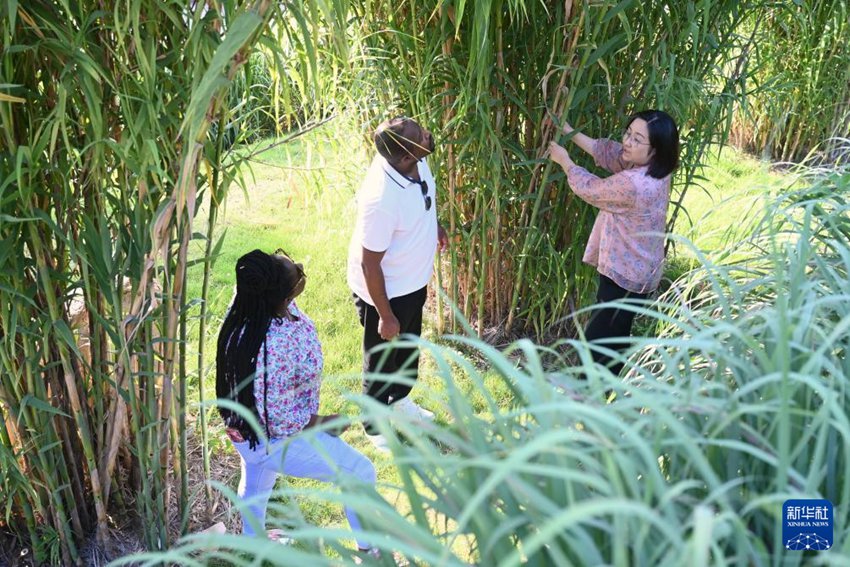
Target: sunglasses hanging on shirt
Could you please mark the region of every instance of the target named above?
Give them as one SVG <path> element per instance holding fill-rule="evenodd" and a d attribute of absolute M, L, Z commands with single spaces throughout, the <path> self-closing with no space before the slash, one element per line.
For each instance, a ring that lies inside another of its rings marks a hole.
<path fill-rule="evenodd" d="M 400 175 L 410 182 L 416 184 L 420 186 L 421 193 L 423 197 L 426 211 L 430 211 L 432 204 L 432 200 L 428 193 L 428 186 L 426 180 L 417 180 L 409 177 L 399 172 Z M 403 188 L 404 188 L 392 175 L 385 171 L 386 174 L 398 185 Z"/>
<path fill-rule="evenodd" d="M 430 211 L 432 204 L 432 200 L 428 193 L 428 186 L 426 181 L 422 180 L 416 181 L 418 180 L 409 179 L 411 182 L 416 183 L 420 186 L 421 192 L 424 200 L 425 206 L 425 211 Z"/>

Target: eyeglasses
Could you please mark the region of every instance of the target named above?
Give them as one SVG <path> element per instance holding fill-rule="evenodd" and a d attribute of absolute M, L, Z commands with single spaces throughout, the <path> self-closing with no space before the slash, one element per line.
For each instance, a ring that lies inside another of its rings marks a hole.
<path fill-rule="evenodd" d="M 307 277 L 306 276 L 304 269 L 292 259 L 292 258 L 283 248 L 279 248 L 275 251 L 275 255 L 281 256 L 289 260 L 295 268 L 297 272 L 298 276 L 297 280 L 293 283 L 293 289 L 303 280 Z"/>
<path fill-rule="evenodd" d="M 622 135 L 622 139 L 624 143 L 630 141 L 635 144 L 640 145 L 650 145 L 650 142 L 645 141 L 642 137 L 637 139 L 637 135 L 633 133 L 629 130 L 625 130 Z"/>

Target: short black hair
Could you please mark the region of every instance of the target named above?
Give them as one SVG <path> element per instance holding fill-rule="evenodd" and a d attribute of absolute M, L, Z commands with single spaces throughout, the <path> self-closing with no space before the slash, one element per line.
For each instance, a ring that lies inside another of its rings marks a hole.
<path fill-rule="evenodd" d="M 405 116 L 390 119 L 383 122 L 379 125 L 374 134 L 374 143 L 379 154 L 391 163 L 395 163 L 403 157 L 413 155 L 416 145 L 405 133 L 405 129 L 411 124 L 416 125 L 416 122 Z"/>
<path fill-rule="evenodd" d="M 626 126 L 627 129 L 636 119 L 642 119 L 647 123 L 650 145 L 654 152 L 648 165 L 647 175 L 657 179 L 662 179 L 672 173 L 679 166 L 679 136 L 676 124 L 672 117 L 664 111 L 650 109 L 637 112 L 631 116 Z"/>

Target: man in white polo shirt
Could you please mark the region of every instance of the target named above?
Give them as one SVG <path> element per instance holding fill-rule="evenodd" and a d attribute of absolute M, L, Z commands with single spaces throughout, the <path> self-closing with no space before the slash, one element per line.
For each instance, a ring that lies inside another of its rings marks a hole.
<path fill-rule="evenodd" d="M 380 380 L 375 374 L 403 373 L 414 380 L 418 377 L 418 349 L 402 348 L 373 350 L 376 346 L 386 343 L 401 334 L 421 335 L 422 315 L 437 248 L 445 249 L 448 242 L 446 234 L 437 221 L 435 180 L 424 158 L 434 150 L 432 134 L 410 118 L 400 117 L 383 122 L 374 133 L 374 143 L 378 151 L 357 194 L 357 217 L 348 257 L 348 282 L 353 292 L 360 321 L 364 328 L 363 347 L 364 393 L 380 402 L 421 420 L 433 420 L 433 413 L 417 405 L 408 396 L 412 386 Z M 386 450 L 386 439 L 367 421 L 364 425 L 368 437 L 378 449 Z"/>

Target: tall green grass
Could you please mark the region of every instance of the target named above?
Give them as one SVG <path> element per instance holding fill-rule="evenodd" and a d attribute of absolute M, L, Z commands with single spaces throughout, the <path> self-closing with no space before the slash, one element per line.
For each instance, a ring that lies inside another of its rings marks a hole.
<path fill-rule="evenodd" d="M 115 518 L 135 521 L 147 548 L 163 549 L 189 526 L 186 409 L 188 405 L 187 325 L 200 300 L 185 293 L 190 242 L 205 239 L 202 263 L 208 267 L 218 251 L 213 231 L 215 212 L 231 186 L 239 183 L 244 156 L 228 148 L 251 138 L 251 117 L 242 106 L 224 104 L 229 91 L 259 42 L 272 54 L 285 51 L 276 43 L 281 34 L 300 38 L 298 53 L 312 51 L 313 33 L 297 24 L 302 7 L 263 0 L 193 2 L 149 0 L 116 3 L 42 0 L 24 3 L 12 0 L 0 6 L 0 243 L 0 473 L 3 508 L 0 526 L 23 546 L 33 548 L 35 562 L 79 565 L 81 545 L 93 535 L 105 547 Z M 199 204 L 211 203 L 207 228 L 192 224 Z M 290 77 L 301 71 L 300 81 L 307 89 L 316 68 L 291 66 Z M 332 8 L 310 12 L 316 27 Z M 322 34 L 340 31 L 328 24 Z"/>
<path fill-rule="evenodd" d="M 364 30 L 363 52 L 371 58 L 367 70 L 379 116 L 405 110 L 433 129 L 440 143 L 436 159 L 444 222 L 452 236 L 451 261 L 442 263 L 441 285 L 479 332 L 494 330 L 505 335 L 518 329 L 538 335 L 563 331 L 557 323 L 587 300 L 594 285 L 593 272 L 580 261 L 595 213 L 568 190 L 562 176 L 543 158 L 548 142 L 556 137 L 561 117 L 594 137 L 617 137 L 628 114 L 651 106 L 668 110 L 679 122 L 684 142 L 682 171 L 676 178 L 676 201 L 682 197 L 709 142 L 724 140 L 731 123 L 734 102 L 744 96 L 752 38 L 742 32 L 763 2 L 553 2 L 506 0 L 452 3 L 419 0 L 412 2 L 359 2 Z M 577 153 L 581 165 L 591 163 Z"/>
<path fill-rule="evenodd" d="M 560 351 L 521 341 L 502 352 L 473 338 L 456 336 L 447 344 L 418 341 L 435 361 L 436 374 L 447 394 L 444 408 L 451 421 L 424 427 L 403 421 L 387 426 L 387 410 L 360 398 L 365 413 L 380 420 L 390 440 L 399 483 L 381 490 L 402 495 L 409 506 L 394 506 L 374 492 L 351 486 L 340 491 L 283 487 L 278 494 L 342 502 L 359 510 L 376 544 L 384 550 L 384 565 L 394 552 L 419 565 L 741 565 L 842 564 L 850 559 L 849 390 L 850 303 L 847 288 L 850 264 L 850 174 L 844 170 L 808 179 L 804 189 L 783 195 L 763 210 L 758 228 L 743 245 L 747 257 L 718 264 L 704 257 L 699 268 L 683 277 L 658 304 L 638 308 L 667 328 L 659 337 L 636 340 L 624 381 L 593 366 L 586 343 L 571 341 L 582 366 L 566 366 Z M 344 531 L 310 526 L 290 504 L 281 504 L 277 510 L 297 543 L 291 547 L 235 536 L 186 538 L 169 552 L 125 559 L 152 565 L 162 561 L 201 565 L 215 557 L 232 564 L 350 564 L 354 553 L 338 542 Z M 782 501 L 792 498 L 829 498 L 835 506 L 835 548 L 822 553 L 785 551 L 781 526 Z M 460 380 L 468 380 L 485 405 L 474 407 Z M 506 405 L 492 397 L 494 383 L 513 394 Z M 472 364 L 452 343 L 487 360 L 483 367 Z M 607 391 L 616 393 L 606 404 Z"/>
<path fill-rule="evenodd" d="M 751 19 L 749 25 L 756 40 L 752 48 L 753 71 L 748 81 L 754 91 L 752 95 L 740 101 L 731 138 L 735 144 L 769 159 L 799 162 L 812 152 L 829 164 L 842 155 L 841 139 L 850 136 L 850 14 L 850 3 L 844 0 L 816 0 L 808 2 L 783 2 L 768 4 Z"/>

